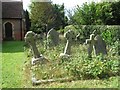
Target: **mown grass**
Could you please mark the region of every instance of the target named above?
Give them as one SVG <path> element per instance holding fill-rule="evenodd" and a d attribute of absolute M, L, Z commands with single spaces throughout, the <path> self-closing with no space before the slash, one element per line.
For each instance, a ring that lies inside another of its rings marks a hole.
<path fill-rule="evenodd" d="M 24 47 L 23 49 L 24 42 L 22 41 L 4 41 L 2 47 L 2 88 L 17 88 L 22 87 L 22 82 L 23 78 L 22 73 L 23 75 L 22 69 L 24 65 L 24 58 L 25 60 L 24 55 Z"/>
<path fill-rule="evenodd" d="M 0 43 L 0 90 L 2 87 L 2 43 Z"/>

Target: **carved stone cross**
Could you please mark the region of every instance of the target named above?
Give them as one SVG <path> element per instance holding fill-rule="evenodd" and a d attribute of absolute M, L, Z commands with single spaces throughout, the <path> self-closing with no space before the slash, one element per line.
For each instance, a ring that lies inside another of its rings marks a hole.
<path fill-rule="evenodd" d="M 93 56 L 91 55 L 93 50 L 93 48 L 96 56 L 102 54 L 102 55 L 106 55 L 107 54 L 106 43 L 105 42 L 100 35 L 96 35 L 96 36 L 93 34 L 91 34 L 90 37 L 91 38 L 86 40 L 86 44 L 90 45 L 88 47 L 88 57 L 89 57 Z"/>
<path fill-rule="evenodd" d="M 27 42 L 30 46 L 32 50 L 33 53 L 32 64 L 33 65 L 37 63 L 39 64 L 40 63 L 45 63 L 49 61 L 44 57 L 43 58 L 42 54 L 40 54 L 37 48 L 36 43 L 36 34 L 34 32 L 30 31 L 28 31 L 25 36 L 25 42 Z"/>
<path fill-rule="evenodd" d="M 96 41 L 94 38 L 95 36 L 96 35 L 92 34 L 90 35 L 90 39 L 86 39 L 86 44 L 88 44 L 88 57 L 92 57 L 92 54 L 91 56 L 94 46 L 94 45 Z"/>
<path fill-rule="evenodd" d="M 60 57 L 65 57 L 63 56 L 68 57 L 69 57 L 70 53 L 71 55 L 71 50 L 72 42 L 74 41 L 75 37 L 75 35 L 73 31 L 72 30 L 68 30 L 64 35 L 64 37 L 65 37 L 67 41 L 64 51 L 64 53 L 62 53 L 61 52 Z"/>
<path fill-rule="evenodd" d="M 27 42 L 31 47 L 33 54 L 34 58 L 39 58 L 40 56 L 40 54 L 36 46 L 36 34 L 34 32 L 30 31 L 28 31 L 25 36 L 25 42 Z"/>

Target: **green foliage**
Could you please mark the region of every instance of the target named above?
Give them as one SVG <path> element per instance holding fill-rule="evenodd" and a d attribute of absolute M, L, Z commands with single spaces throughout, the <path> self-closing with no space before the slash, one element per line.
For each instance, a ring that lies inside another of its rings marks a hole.
<path fill-rule="evenodd" d="M 109 51 L 110 51 L 112 56 L 117 55 L 115 54 L 120 55 L 120 44 L 118 43 L 120 43 L 117 39 L 117 42 L 116 40 L 112 46 L 111 46 Z"/>
<path fill-rule="evenodd" d="M 115 41 L 116 41 L 120 38 L 118 37 L 119 35 L 118 30 L 119 32 L 120 28 L 119 26 L 103 26 L 105 27 L 101 28 L 101 34 L 104 39 L 108 45 L 112 44 L 111 45 L 115 43 Z"/>
<path fill-rule="evenodd" d="M 120 9 L 120 1 L 116 2 L 105 2 L 97 3 L 93 2 L 88 4 L 89 3 L 85 3 L 80 7 L 78 6 L 74 12 L 75 12 L 73 16 L 70 17 L 71 20 L 70 20 L 73 24 L 82 25 L 119 25 L 120 23 L 119 18 L 120 20 L 120 15 L 119 11 L 120 13 L 119 7 Z"/>
<path fill-rule="evenodd" d="M 119 18 L 120 14 L 120 9 L 119 11 L 120 7 L 120 1 L 116 2 L 113 2 L 111 6 L 112 10 L 112 13 L 113 17 L 111 21 L 110 22 L 114 25 L 119 25 L 120 23 L 120 16 Z"/>
<path fill-rule="evenodd" d="M 52 6 L 50 2 L 39 2 L 41 3 L 36 2 L 32 2 L 30 6 L 30 11 L 31 25 L 31 30 L 33 30 L 38 33 L 41 31 L 46 29 L 46 24 L 49 28 L 50 27 L 50 23 L 54 21 L 54 18 Z"/>
<path fill-rule="evenodd" d="M 83 57 L 82 61 L 78 59 L 74 60 L 67 65 L 67 68 L 72 75 L 77 78 L 82 79 L 86 79 L 101 78 L 107 78 L 113 75 L 118 75 L 119 66 L 119 62 L 116 60 L 112 60 L 106 59 L 108 60 L 103 60 L 99 59 L 101 58 L 99 55 L 98 57 L 91 60 L 87 59 L 88 58 L 84 59 Z"/>
<path fill-rule="evenodd" d="M 55 29 L 58 29 L 62 28 L 63 29 L 67 24 L 68 19 L 65 15 L 64 6 L 64 4 L 60 5 L 54 4 L 53 3 L 54 13 L 56 17 L 54 24 Z"/>
<path fill-rule="evenodd" d="M 46 32 L 50 29 L 53 28 L 57 29 L 64 28 L 65 25 L 67 25 L 67 17 L 65 16 L 64 9 L 64 4 L 62 5 L 53 4 L 50 2 L 38 2 L 40 3 L 36 2 L 32 2 L 30 6 L 30 10 L 31 24 L 31 30 L 32 30 L 38 33 L 42 32 Z"/>
<path fill-rule="evenodd" d="M 86 39 L 87 39 L 91 36 L 89 35 L 92 34 L 95 29 L 97 32 L 97 34 L 101 35 L 107 44 L 108 45 L 114 45 L 115 42 L 119 40 L 120 34 L 119 35 L 120 30 L 120 26 L 116 25 L 111 25 L 113 26 L 107 25 L 79 25 L 81 26 L 77 25 L 69 25 L 64 28 L 66 29 L 62 29 L 58 31 L 61 32 L 65 32 L 70 29 L 74 31 L 76 35 L 80 33 L 79 38 L 79 42 L 80 42 L 84 43 Z"/>
<path fill-rule="evenodd" d="M 30 30 L 31 22 L 29 17 L 29 13 L 26 9 L 26 11 L 24 11 L 25 15 L 25 19 L 26 27 L 26 31 L 29 31 Z"/>

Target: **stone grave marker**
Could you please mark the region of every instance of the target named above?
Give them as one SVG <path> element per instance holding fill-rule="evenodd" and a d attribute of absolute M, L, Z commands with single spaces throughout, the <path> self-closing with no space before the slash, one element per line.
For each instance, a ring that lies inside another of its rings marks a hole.
<path fill-rule="evenodd" d="M 96 35 L 95 37 L 95 34 L 91 34 L 90 37 L 91 38 L 86 40 L 86 44 L 88 44 L 88 57 L 92 57 L 92 53 L 93 49 L 96 56 L 102 54 L 102 55 L 106 55 L 107 54 L 106 43 L 105 42 L 100 35 Z"/>
<path fill-rule="evenodd" d="M 41 55 L 43 54 L 40 54 L 36 46 L 36 34 L 34 32 L 30 31 L 28 31 L 25 36 L 24 39 L 25 37 L 25 42 L 29 44 L 32 50 L 33 56 L 32 61 L 32 65 L 36 64 L 38 62 L 42 62 L 40 61 L 45 62 L 43 61 L 48 59 L 46 59 Z"/>
<path fill-rule="evenodd" d="M 61 52 L 60 57 L 65 57 L 63 56 L 68 57 L 69 57 L 71 53 L 71 49 L 72 43 L 75 39 L 75 34 L 72 30 L 68 30 L 64 35 L 64 37 L 65 37 L 67 41 L 64 51 L 64 53 L 62 53 Z"/>
<path fill-rule="evenodd" d="M 41 34 L 37 34 L 37 38 L 41 45 L 44 45 L 44 33 L 39 33 Z"/>
<path fill-rule="evenodd" d="M 47 36 L 47 42 L 48 46 L 55 46 L 59 44 L 59 34 L 56 30 L 52 28 L 52 29 L 48 31 Z"/>
<path fill-rule="evenodd" d="M 106 55 L 107 54 L 106 43 L 105 42 L 100 35 L 98 35 L 95 37 L 95 41 L 96 41 L 94 45 L 95 53 L 97 55 L 99 55 L 101 52 L 102 55 Z"/>

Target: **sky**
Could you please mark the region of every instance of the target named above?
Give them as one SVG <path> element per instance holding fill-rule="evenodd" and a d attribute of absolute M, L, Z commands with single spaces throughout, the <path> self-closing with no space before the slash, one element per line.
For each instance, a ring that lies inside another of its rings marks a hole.
<path fill-rule="evenodd" d="M 54 3 L 52 4 L 60 4 L 64 3 L 66 9 L 68 10 L 73 8 L 78 5 L 81 6 L 83 3 L 88 2 L 88 3 L 94 1 L 95 2 L 99 2 L 101 0 L 50 0 Z M 22 0 L 23 2 L 23 8 L 28 10 L 29 8 L 28 7 L 30 3 L 30 0 Z M 40 0 L 38 0 L 38 1 L 39 1 Z"/>

